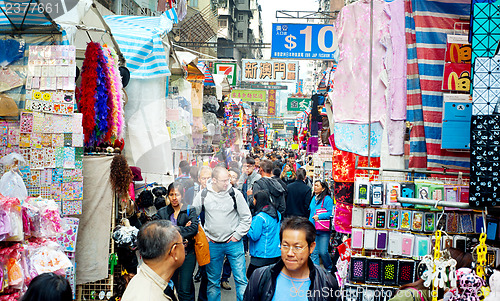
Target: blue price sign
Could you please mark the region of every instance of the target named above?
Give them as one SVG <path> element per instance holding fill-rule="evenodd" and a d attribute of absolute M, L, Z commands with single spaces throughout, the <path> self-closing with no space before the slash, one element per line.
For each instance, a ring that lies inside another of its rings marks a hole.
<path fill-rule="evenodd" d="M 271 58 L 289 58 L 298 59 L 333 60 L 337 57 L 338 45 L 335 30 L 333 25 L 323 24 L 290 24 L 274 23 L 272 26 L 272 35 Z"/>

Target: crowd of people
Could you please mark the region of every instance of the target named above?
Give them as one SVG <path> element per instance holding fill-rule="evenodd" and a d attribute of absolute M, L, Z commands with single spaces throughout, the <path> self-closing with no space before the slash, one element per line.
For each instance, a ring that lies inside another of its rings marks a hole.
<path fill-rule="evenodd" d="M 329 237 L 329 229 L 317 230 L 315 221 L 324 217 L 317 214 L 316 208 L 327 209 L 320 215 L 332 215 L 334 205 L 326 183 L 319 181 L 313 184 L 303 167 L 306 160 L 300 160 L 294 152 L 273 152 L 265 155 L 259 151 L 245 157 L 220 164 L 213 168 L 206 166 L 191 166 L 186 160 L 179 163 L 178 177 L 168 187 L 164 207 L 158 208 L 149 222 L 143 219 L 138 238 L 138 249 L 144 263 L 137 274 L 128 285 L 122 300 L 134 300 L 139 294 L 142 300 L 155 300 L 162 292 L 164 299 L 184 301 L 217 301 L 221 299 L 221 289 L 232 290 L 228 280 L 232 273 L 234 280 L 237 300 L 260 300 L 285 299 L 291 296 L 281 295 L 274 296 L 274 291 L 286 289 L 295 294 L 304 293 L 304 301 L 306 291 L 327 285 L 335 291 L 338 287 L 336 279 L 330 272 L 332 264 L 328 254 L 328 243 L 323 237 Z M 195 238 L 200 224 L 209 242 L 210 263 L 199 267 L 196 273 Z M 269 284 L 274 283 L 274 290 L 261 294 L 263 278 Z M 175 271 L 160 269 L 156 275 L 151 273 L 168 261 L 171 266 L 176 267 Z M 331 295 L 317 300 L 337 300 L 333 290 Z M 175 287 L 176 295 L 166 294 L 168 287 Z M 201 282 L 195 295 L 194 280 Z M 173 235 L 169 229 L 177 229 L 178 236 Z M 150 248 L 159 248 L 153 257 Z M 184 255 L 176 252 L 184 246 Z M 144 279 L 149 279 L 150 283 L 146 286 Z M 160 229 L 164 229 L 164 233 L 160 235 Z M 324 267 L 320 267 L 320 257 Z M 143 265 L 149 266 L 143 270 Z"/>

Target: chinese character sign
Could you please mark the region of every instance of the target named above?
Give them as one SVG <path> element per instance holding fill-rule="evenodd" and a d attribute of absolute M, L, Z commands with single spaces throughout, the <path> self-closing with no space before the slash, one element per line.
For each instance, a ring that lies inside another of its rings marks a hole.
<path fill-rule="evenodd" d="M 311 99 L 307 98 L 288 98 L 287 103 L 287 111 L 292 112 L 297 112 L 304 111 L 308 108 L 311 101 Z"/>
<path fill-rule="evenodd" d="M 274 23 L 272 29 L 272 35 L 271 58 L 284 59 L 282 58 L 299 59 L 332 60 L 336 60 L 338 49 L 338 44 L 334 26 L 329 24 L 290 24 Z"/>
<path fill-rule="evenodd" d="M 274 82 L 297 82 L 298 78 L 299 65 L 297 61 L 265 60 L 267 61 L 259 60 L 248 60 L 244 59 L 242 62 L 243 69 L 242 76 L 242 81 Z"/>
<path fill-rule="evenodd" d="M 264 90 L 249 90 L 233 89 L 231 93 L 231 98 L 234 99 L 240 99 L 245 102 L 262 102 L 266 101 L 266 91 Z"/>
<path fill-rule="evenodd" d="M 269 90 L 268 97 L 268 116 L 275 116 L 276 114 L 276 90 Z"/>

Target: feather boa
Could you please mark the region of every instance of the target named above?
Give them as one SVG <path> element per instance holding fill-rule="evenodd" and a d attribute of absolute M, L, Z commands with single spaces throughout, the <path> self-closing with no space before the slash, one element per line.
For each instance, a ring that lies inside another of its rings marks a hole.
<path fill-rule="evenodd" d="M 116 86 L 116 91 L 118 91 L 117 108 L 116 124 L 117 126 L 117 138 L 123 138 L 123 133 L 125 125 L 124 118 L 124 106 L 123 89 L 122 78 L 118 66 L 119 59 L 114 49 L 110 49 L 113 58 L 115 62 L 115 70 L 116 78 L 115 82 Z"/>
<path fill-rule="evenodd" d="M 110 141 L 112 142 L 119 137 L 118 132 L 119 134 L 120 121 L 123 121 L 123 117 L 121 108 L 122 94 L 122 87 L 120 75 L 116 59 L 116 55 L 112 49 L 105 47 L 105 54 L 108 60 L 107 64 L 111 86 L 111 111 L 108 117 L 108 121 L 110 125 L 105 139 L 106 141 Z"/>
<path fill-rule="evenodd" d="M 109 95 L 108 92 L 110 88 L 108 76 L 108 70 L 105 56 L 103 51 L 100 46 L 97 52 L 98 58 L 97 74 L 98 76 L 97 80 L 96 97 L 95 108 L 96 118 L 96 135 L 98 143 L 104 142 L 104 138 L 107 132 L 108 128 L 108 113 L 109 109 L 108 104 Z"/>
<path fill-rule="evenodd" d="M 97 75 L 98 57 L 97 53 L 100 48 L 99 44 L 91 41 L 87 46 L 85 54 L 85 59 L 83 63 L 81 77 L 82 75 L 81 87 L 80 91 L 81 95 L 80 105 L 80 109 L 83 115 L 83 119 L 82 123 L 84 135 L 85 146 L 91 146 L 96 143 L 96 139 L 94 130 L 96 126 L 95 113 L 95 101 L 98 73 Z"/>

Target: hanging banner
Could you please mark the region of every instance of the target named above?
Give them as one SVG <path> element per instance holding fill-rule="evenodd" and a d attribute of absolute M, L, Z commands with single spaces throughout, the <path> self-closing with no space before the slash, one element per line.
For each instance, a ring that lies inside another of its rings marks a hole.
<path fill-rule="evenodd" d="M 298 78 L 299 65 L 298 61 L 272 60 L 253 60 L 243 59 L 242 62 L 243 69 L 242 76 L 242 82 L 247 81 L 270 82 L 288 82 L 293 83 L 297 82 Z"/>
<path fill-rule="evenodd" d="M 235 63 L 221 63 L 215 62 L 214 65 L 214 74 L 219 74 L 226 75 L 230 85 L 232 86 L 236 86 L 237 78 L 237 64 Z"/>
<path fill-rule="evenodd" d="M 272 26 L 272 35 L 271 58 L 313 59 L 322 60 L 334 60 L 337 55 L 338 49 L 338 43 L 335 31 L 334 26 L 329 24 L 290 24 L 274 23 Z"/>
<path fill-rule="evenodd" d="M 309 98 L 288 98 L 287 103 L 287 111 L 292 112 L 297 112 L 304 111 L 308 108 L 311 101 L 311 99 Z"/>
<path fill-rule="evenodd" d="M 262 102 L 266 101 L 266 91 L 264 90 L 249 90 L 233 89 L 231 93 L 231 98 L 233 99 L 235 98 L 240 99 L 245 102 Z"/>
<path fill-rule="evenodd" d="M 275 116 L 276 114 L 276 90 L 269 90 L 268 97 L 268 110 L 267 115 L 270 116 Z"/>

